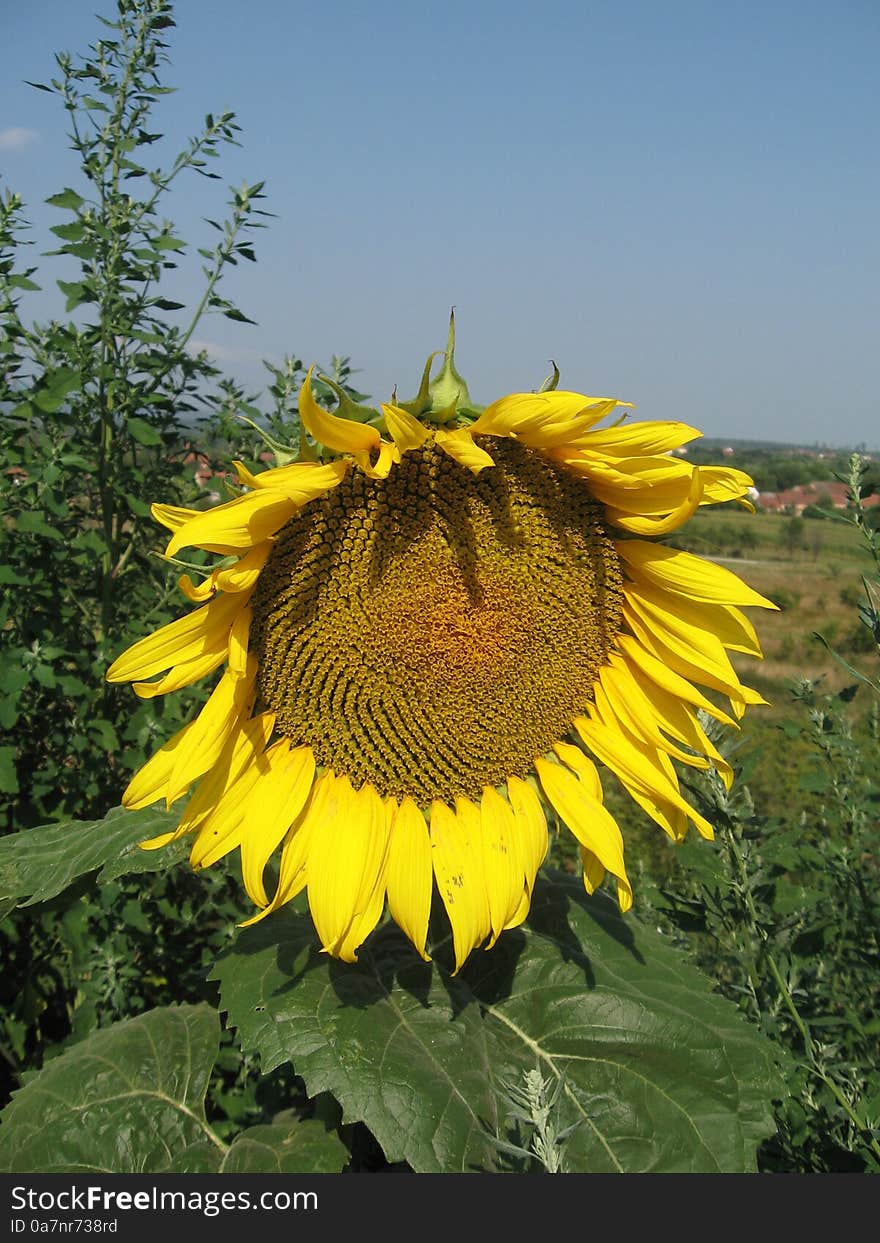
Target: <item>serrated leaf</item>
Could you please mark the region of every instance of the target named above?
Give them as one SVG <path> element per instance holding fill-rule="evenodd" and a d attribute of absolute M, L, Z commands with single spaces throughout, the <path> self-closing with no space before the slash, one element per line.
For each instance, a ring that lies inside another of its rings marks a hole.
<path fill-rule="evenodd" d="M 226 1146 L 207 1123 L 204 1105 L 209 1078 L 220 1048 L 220 1019 L 212 1007 L 202 1004 L 159 1008 L 93 1033 L 51 1062 L 16 1093 L 0 1117 L 0 1170 L 7 1172 L 74 1173 L 337 1173 L 348 1163 L 348 1153 L 338 1136 L 316 1120 L 300 1120 L 291 1111 L 280 1114 L 269 1124 L 248 1128 Z"/>
<path fill-rule="evenodd" d="M 293 1112 L 286 1112 L 276 1116 L 271 1124 L 250 1127 L 235 1138 L 219 1168 L 219 1173 L 338 1173 L 349 1161 L 349 1153 L 335 1132 L 328 1131 L 320 1120 L 299 1120 Z"/>
<path fill-rule="evenodd" d="M 84 283 L 78 282 L 69 282 L 58 279 L 56 283 L 58 287 L 65 296 L 66 300 L 65 308 L 66 312 L 70 312 L 86 300 L 87 287 Z"/>
<path fill-rule="evenodd" d="M 129 417 L 126 421 L 126 429 L 137 442 L 147 447 L 151 447 L 161 444 L 161 436 L 153 426 L 144 420 L 136 417 Z"/>
<path fill-rule="evenodd" d="M 50 232 L 65 241 L 74 242 L 81 241 L 85 234 L 85 226 L 81 221 L 77 220 L 72 222 L 51 227 Z"/>
<path fill-rule="evenodd" d="M 34 391 L 31 399 L 37 407 L 47 413 L 53 413 L 60 409 L 65 397 L 70 393 L 80 387 L 81 380 L 79 371 L 72 368 L 62 368 L 43 376 L 40 388 Z"/>
<path fill-rule="evenodd" d="M 182 240 L 167 234 L 162 234 L 151 239 L 151 243 L 157 250 L 172 250 L 179 251 L 185 249 L 186 243 Z"/>
<path fill-rule="evenodd" d="M 11 288 L 15 288 L 30 291 L 39 290 L 41 287 L 27 276 L 20 274 L 12 274 L 6 278 L 6 284 Z"/>
<path fill-rule="evenodd" d="M 180 851 L 142 851 L 139 842 L 173 829 L 180 817 L 174 813 L 152 808 L 130 813 L 119 807 L 111 810 L 103 820 L 90 822 L 70 820 L 20 831 L 0 839 L 0 899 L 12 898 L 26 906 L 55 897 L 80 877 L 97 871 L 99 884 L 126 874 L 163 869 L 180 858 Z"/>
<path fill-rule="evenodd" d="M 139 498 L 130 493 L 126 492 L 125 499 L 130 509 L 136 516 L 145 518 L 149 516 L 151 512 L 150 506 Z"/>
<path fill-rule="evenodd" d="M 62 397 L 79 388 L 81 381 L 80 371 L 75 368 L 63 367 L 46 374 L 43 382 L 47 390 L 55 397 Z"/>
<path fill-rule="evenodd" d="M 208 1127 L 203 1109 L 209 1076 L 219 1048 L 220 1028 L 217 1013 L 208 1005 L 160 1008 L 100 1030 L 47 1064 L 42 1071 L 17 1092 L 0 1117 L 0 1169 L 7 1172 L 77 1173 L 94 1172 L 140 1173 L 173 1171 L 188 1147 L 207 1141 L 217 1152 L 215 1170 L 226 1149 Z"/>
<path fill-rule="evenodd" d="M 60 208 L 68 208 L 73 210 L 77 210 L 84 204 L 85 200 L 71 188 L 65 188 L 62 192 L 52 195 L 44 201 L 49 205 Z"/>
<path fill-rule="evenodd" d="M 768 1102 L 781 1088 L 772 1045 L 725 1000 L 710 993 L 710 982 L 674 947 L 653 931 L 620 916 L 603 894 L 589 901 L 576 883 L 557 875 L 540 881 L 527 927 L 505 933 L 491 952 L 474 954 L 456 978 L 443 963 L 448 946 L 424 965 L 393 926 L 384 925 L 354 965 L 341 964 L 320 953 L 309 917 L 288 910 L 242 933 L 211 972 L 245 1051 L 259 1053 L 264 1073 L 290 1059 L 312 1095 L 329 1090 L 342 1105 L 346 1122 L 364 1120 L 391 1161 L 407 1161 L 419 1173 L 498 1169 L 500 1152 L 493 1139 L 511 1141 L 504 1120 L 510 1109 L 502 1085 L 537 1067 L 545 1078 L 561 1083 L 559 1129 L 578 1124 L 566 1148 L 566 1168 L 573 1172 L 653 1172 L 753 1171 L 757 1144 L 775 1130 Z"/>
<path fill-rule="evenodd" d="M 61 407 L 63 403 L 63 398 L 55 395 L 45 390 L 38 390 L 33 393 L 31 400 L 37 408 L 45 413 L 56 413 Z"/>
<path fill-rule="evenodd" d="M 38 535 L 58 541 L 64 539 L 61 533 L 47 523 L 43 514 L 38 511 L 24 511 L 16 517 L 16 529 L 21 533 Z"/>

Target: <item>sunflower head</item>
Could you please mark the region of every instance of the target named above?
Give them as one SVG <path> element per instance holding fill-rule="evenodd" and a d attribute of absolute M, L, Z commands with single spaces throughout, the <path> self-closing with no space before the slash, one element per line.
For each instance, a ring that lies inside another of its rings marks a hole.
<path fill-rule="evenodd" d="M 702 712 L 732 726 L 761 696 L 741 683 L 728 653 L 762 654 L 743 606 L 775 607 L 724 568 L 660 543 L 703 505 L 746 498 L 750 477 L 727 467 L 695 467 L 671 452 L 700 434 L 680 422 L 630 422 L 619 399 L 557 390 L 558 369 L 539 392 L 513 393 L 478 410 L 454 364 L 454 320 L 440 370 L 432 381 L 432 354 L 415 398 L 374 408 L 358 405 L 330 381 L 339 401 L 333 414 L 317 404 L 308 373 L 298 402 L 305 436 L 299 458 L 254 475 L 239 462 L 240 496 L 205 512 L 155 504 L 153 514 L 171 533 L 165 555 L 196 546 L 219 558 L 201 583 L 179 580 L 193 610 L 125 651 L 108 670 L 109 681 L 131 681 L 142 698 L 174 691 L 223 669 L 204 708 L 133 777 L 122 800 L 131 809 L 191 793 L 176 830 L 144 844 L 149 849 L 191 834 L 193 866 L 205 867 L 238 849 L 246 890 L 263 919 L 305 889 L 322 948 L 349 962 L 387 909 L 425 958 L 434 885 L 449 916 L 457 970 L 471 951 L 523 921 L 548 843 L 548 822 L 568 829 L 579 843 L 585 888 L 591 893 L 610 874 L 623 910 L 633 902 L 621 831 L 604 805 L 602 775 L 613 774 L 642 809 L 675 841 L 692 825 L 708 838 L 713 828 L 682 795 L 675 764 L 714 770 L 727 786 L 733 773 L 702 727 Z"/>

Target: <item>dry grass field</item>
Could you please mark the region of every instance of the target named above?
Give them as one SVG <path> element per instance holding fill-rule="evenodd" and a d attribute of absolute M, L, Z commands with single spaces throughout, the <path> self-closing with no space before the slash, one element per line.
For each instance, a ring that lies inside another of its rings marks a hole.
<path fill-rule="evenodd" d="M 781 606 L 779 612 L 753 610 L 751 615 L 766 655 L 763 662 L 735 655 L 734 662 L 743 680 L 761 692 L 771 706 L 751 710 L 744 720 L 740 748 L 743 756 L 755 752 L 759 757 L 748 779 L 759 808 L 767 814 L 788 815 L 802 807 L 809 795 L 800 790 L 801 779 L 818 761 L 813 748 L 795 736 L 794 726 L 809 726 L 805 706 L 795 702 L 792 689 L 804 677 L 811 679 L 821 693 L 837 692 L 855 681 L 815 636 L 820 633 L 851 665 L 870 667 L 870 635 L 858 618 L 857 604 L 863 593 L 861 576 L 870 572 L 871 562 L 856 529 L 842 521 L 810 518 L 795 520 L 781 514 L 749 514 L 742 510 L 727 509 L 698 515 L 680 531 L 676 543 L 690 551 L 717 560 Z M 867 691 L 861 689 L 852 703 L 853 718 L 863 724 L 869 706 Z"/>
<path fill-rule="evenodd" d="M 847 658 L 857 653 L 866 636 L 857 616 L 857 601 L 862 596 L 861 577 L 872 565 L 856 530 L 842 521 L 802 519 L 793 527 L 789 517 L 724 511 L 709 515 L 700 514 L 682 529 L 676 542 L 691 551 L 718 561 L 781 606 L 778 613 L 753 611 L 752 616 L 764 648 L 765 660 L 759 667 L 750 658 L 741 658 L 739 668 L 747 680 L 767 688 L 776 700 L 792 681 L 806 675 L 824 674 L 826 689 L 836 690 L 852 679 L 828 654 L 813 634 L 819 632 Z"/>

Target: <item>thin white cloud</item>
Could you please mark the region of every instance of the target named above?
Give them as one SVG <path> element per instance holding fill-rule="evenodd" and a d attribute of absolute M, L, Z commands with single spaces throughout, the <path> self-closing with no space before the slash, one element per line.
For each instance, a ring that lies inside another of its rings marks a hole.
<path fill-rule="evenodd" d="M 194 356 L 205 350 L 216 362 L 246 362 L 258 359 L 262 356 L 259 351 L 249 348 L 229 346 L 205 340 L 192 339 L 187 343 L 186 350 Z"/>
<path fill-rule="evenodd" d="M 22 127 L 10 127 L 0 131 L 0 150 L 17 151 L 24 148 L 37 139 L 38 135 L 37 131 Z"/>

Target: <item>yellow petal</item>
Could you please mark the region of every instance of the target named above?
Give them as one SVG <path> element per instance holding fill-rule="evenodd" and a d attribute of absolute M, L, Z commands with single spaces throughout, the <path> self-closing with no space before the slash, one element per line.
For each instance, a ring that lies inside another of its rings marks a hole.
<path fill-rule="evenodd" d="M 687 818 L 681 807 L 684 801 L 678 798 L 678 805 L 662 800 L 655 790 L 648 790 L 647 786 L 636 781 L 632 774 L 619 766 L 611 769 L 634 801 L 675 841 L 681 841 L 686 834 Z M 556 744 L 555 749 L 560 756 L 597 795 L 599 802 L 603 801 L 601 785 L 595 767 L 579 749 L 565 744 Z M 604 868 L 594 854 L 582 848 L 583 879 L 587 892 L 592 894 L 604 877 Z M 673 772 L 660 768 L 659 775 L 662 782 L 673 784 L 673 791 L 677 790 L 677 783 Z M 594 770 L 590 777 L 584 769 L 584 760 Z M 620 732 L 615 725 L 611 732 Z M 655 751 L 655 759 L 660 759 L 659 755 Z M 655 761 L 654 767 L 660 767 Z"/>
<path fill-rule="evenodd" d="M 381 441 L 377 455 L 365 452 L 354 455 L 358 465 L 370 479 L 383 479 L 387 478 L 393 467 L 400 459 L 399 451 L 393 442 Z"/>
<path fill-rule="evenodd" d="M 600 673 L 600 685 L 606 696 L 615 723 L 628 732 L 633 739 L 666 752 L 687 765 L 704 770 L 710 767 L 709 761 L 702 755 L 694 755 L 684 751 L 668 740 L 661 731 L 652 699 L 643 691 L 638 678 L 634 677 L 631 668 L 619 657 L 611 655 Z"/>
<path fill-rule="evenodd" d="M 637 618 L 653 643 L 661 643 L 685 660 L 696 663 L 703 671 L 712 674 L 725 694 L 727 685 L 739 686 L 739 681 L 722 642 L 708 627 L 695 624 L 681 615 L 676 607 L 677 598 L 667 596 L 667 602 L 660 604 L 645 599 L 640 592 L 626 592 L 624 615 L 631 626 Z"/>
<path fill-rule="evenodd" d="M 549 412 L 543 416 L 537 416 L 521 423 L 514 436 L 530 447 L 546 450 L 568 445 L 573 437 L 577 437 L 612 412 L 618 404 L 616 400 L 608 398 L 595 401 L 573 419 L 560 419 L 555 412 Z"/>
<path fill-rule="evenodd" d="M 516 437 L 528 445 L 541 448 L 568 443 L 571 438 L 576 438 L 620 405 L 626 405 L 612 398 L 600 398 L 564 391 L 513 394 L 500 399 L 486 408 L 469 430 L 474 434 Z"/>
<path fill-rule="evenodd" d="M 248 894 L 258 906 L 268 905 L 263 878 L 266 864 L 305 806 L 312 788 L 315 770 L 315 758 L 309 746 L 293 747 L 288 739 L 281 739 L 256 760 L 261 773 L 259 788 L 246 811 L 241 829 L 241 860 L 243 881 Z"/>
<path fill-rule="evenodd" d="M 325 803 L 323 828 L 312 839 L 307 867 L 309 905 L 317 933 L 325 951 L 346 961 L 355 961 L 357 945 L 369 934 L 381 914 L 381 903 L 376 901 L 379 890 L 384 894 L 384 877 L 388 846 L 388 827 L 384 808 L 376 790 L 368 784 L 355 794 L 347 777 L 336 778 Z M 367 927 L 367 916 L 373 916 L 373 925 Z"/>
<path fill-rule="evenodd" d="M 302 464 L 295 480 L 290 479 L 279 489 L 260 487 L 221 505 L 199 513 L 176 531 L 166 549 L 166 555 L 171 556 L 182 547 L 191 546 L 237 554 L 252 549 L 274 534 L 303 506 L 339 484 L 349 469 L 348 461 L 340 460 L 321 465 L 312 463 Z"/>
<path fill-rule="evenodd" d="M 311 462 L 297 462 L 281 467 L 276 467 L 261 471 L 255 474 L 249 471 L 241 461 L 235 460 L 233 464 L 241 482 L 250 488 L 276 491 L 296 499 L 301 493 L 304 487 L 309 488 L 315 470 L 325 468 L 318 464 Z M 342 469 L 342 464 L 332 462 L 324 465 L 338 469 Z"/>
<path fill-rule="evenodd" d="M 474 948 L 482 943 L 490 933 L 491 923 L 485 882 L 481 836 L 481 819 L 478 809 L 466 800 L 458 799 L 455 812 L 437 799 L 432 803 L 430 826 L 433 866 L 439 892 L 452 928 L 456 974 Z"/>
<path fill-rule="evenodd" d="M 262 542 L 282 527 L 297 512 L 298 502 L 287 494 L 260 488 L 199 514 L 174 534 L 166 549 L 166 556 L 172 556 L 183 547 L 222 548 L 228 551 L 246 550 Z"/>
<path fill-rule="evenodd" d="M 138 843 L 139 849 L 150 851 L 160 849 L 169 844 L 176 839 L 176 832 L 167 832 L 151 839 Z"/>
<path fill-rule="evenodd" d="M 507 782 L 508 798 L 513 811 L 523 852 L 526 892 L 529 897 L 533 891 L 536 875 L 549 849 L 549 838 L 545 815 L 538 795 L 527 782 L 513 775 Z"/>
<path fill-rule="evenodd" d="M 275 541 L 267 540 L 252 549 L 233 565 L 215 571 L 214 578 L 218 590 L 233 594 L 251 590 L 255 585 L 270 553 Z"/>
<path fill-rule="evenodd" d="M 384 871 L 378 878 L 368 896 L 364 908 L 359 910 L 345 934 L 339 941 L 334 955 L 345 962 L 357 962 L 357 951 L 377 925 L 382 915 L 385 901 Z M 387 863 L 387 852 L 385 858 Z"/>
<path fill-rule="evenodd" d="M 226 656 L 226 646 L 223 640 L 222 634 L 218 634 L 214 643 L 200 657 L 174 665 L 168 673 L 156 682 L 133 682 L 132 688 L 141 699 L 149 699 L 178 690 L 206 677 L 222 664 Z"/>
<path fill-rule="evenodd" d="M 182 574 L 178 579 L 178 588 L 191 603 L 202 603 L 212 598 L 216 591 L 214 575 L 210 575 L 197 585 L 194 584 L 189 574 Z"/>
<path fill-rule="evenodd" d="M 624 584 L 624 595 L 629 602 L 635 602 L 652 615 L 665 627 L 671 615 L 679 623 L 687 623 L 691 628 L 714 634 L 725 648 L 749 654 L 761 658 L 763 654 L 754 628 L 750 620 L 735 606 L 693 601 L 681 596 L 674 596 L 646 582 Z"/>
<path fill-rule="evenodd" d="M 274 544 L 273 540 L 266 540 L 241 557 L 232 565 L 215 568 L 207 578 L 197 585 L 193 584 L 189 574 L 184 574 L 178 580 L 178 587 L 191 602 L 200 603 L 213 597 L 218 590 L 230 593 L 242 592 L 253 588 Z"/>
<path fill-rule="evenodd" d="M 178 837 L 194 832 L 212 814 L 230 788 L 237 783 L 246 770 L 266 748 L 274 726 L 274 713 L 262 713 L 233 730 L 217 762 L 209 769 L 186 807 L 176 831 Z"/>
<path fill-rule="evenodd" d="M 549 418 L 569 423 L 589 405 L 600 399 L 565 391 L 540 394 L 530 393 L 511 394 L 497 400 L 486 407 L 472 427 L 474 433 L 506 437 L 518 434 L 521 428 L 538 425 Z"/>
<path fill-rule="evenodd" d="M 245 670 L 245 676 L 240 676 L 227 669 L 194 722 L 195 728 L 190 731 L 178 751 L 174 767 L 169 777 L 166 801 L 168 806 L 217 763 L 230 737 L 239 729 L 243 719 L 248 718 L 254 699 L 257 662 L 253 657 L 249 668 Z"/>
<path fill-rule="evenodd" d="M 491 456 L 474 442 L 470 429 L 458 429 L 450 432 L 439 429 L 435 432 L 435 441 L 443 451 L 461 465 L 477 474 L 482 470 L 495 464 Z"/>
<path fill-rule="evenodd" d="M 733 769 L 720 753 L 703 730 L 691 709 L 679 699 L 647 680 L 641 681 L 635 671 L 622 656 L 624 662 L 649 699 L 654 717 L 663 731 L 708 757 L 727 789 L 731 788 L 733 777 Z"/>
<path fill-rule="evenodd" d="M 626 911 L 632 905 L 632 891 L 627 876 L 624 862 L 623 841 L 618 825 L 599 800 L 592 795 L 585 782 L 559 765 L 539 757 L 535 762 L 535 768 L 544 791 L 554 809 L 576 838 L 618 881 L 618 894 L 621 910 Z"/>
<path fill-rule="evenodd" d="M 752 478 L 744 472 L 736 469 L 720 466 L 706 466 L 700 468 L 704 478 L 704 487 L 703 504 L 718 503 L 734 500 L 741 500 L 753 484 Z"/>
<path fill-rule="evenodd" d="M 581 845 L 580 852 L 582 867 L 582 877 L 585 890 L 591 897 L 601 885 L 606 875 L 606 870 L 596 855 Z"/>
<path fill-rule="evenodd" d="M 150 506 L 151 513 L 155 520 L 173 532 L 178 530 L 188 522 L 199 515 L 200 511 L 195 509 L 155 503 Z"/>
<path fill-rule="evenodd" d="M 242 677 L 247 670 L 249 632 L 252 619 L 252 611 L 249 605 L 241 608 L 230 631 L 228 647 L 228 667 L 231 673 Z"/>
<path fill-rule="evenodd" d="M 627 600 L 622 610 L 623 616 L 643 648 L 684 678 L 715 690 L 729 698 L 734 711 L 746 703 L 743 687 L 721 644 L 710 635 L 703 635 L 699 649 L 691 647 L 670 629 L 652 629 L 637 610 L 632 600 Z"/>
<path fill-rule="evenodd" d="M 186 737 L 197 726 L 197 720 L 187 724 L 168 741 L 134 774 L 122 796 L 121 802 L 123 807 L 130 810 L 137 810 L 150 805 L 166 795 L 169 780 L 181 748 L 185 745 Z"/>
<path fill-rule="evenodd" d="M 685 840 L 688 829 L 687 817 L 681 809 L 653 794 L 648 793 L 642 788 L 620 778 L 622 784 L 629 795 L 643 810 L 676 844 Z"/>
<path fill-rule="evenodd" d="M 105 676 L 108 682 L 122 682 L 148 678 L 170 667 L 196 660 L 226 645 L 234 619 L 241 606 L 240 598 L 223 595 L 133 644 L 113 662 Z"/>
<path fill-rule="evenodd" d="M 609 728 L 599 720 L 592 717 L 575 717 L 574 725 L 583 740 L 598 759 L 618 777 L 631 793 L 635 790 L 640 794 L 684 813 L 696 826 L 703 836 L 713 837 L 712 826 L 682 798 L 671 763 L 663 764 L 663 754 L 646 747 L 637 748 L 620 732 Z"/>
<path fill-rule="evenodd" d="M 665 453 L 702 436 L 702 432 L 682 422 L 647 421 L 622 424 L 616 427 L 588 432 L 571 442 L 572 446 L 614 457 L 638 456 L 642 457 Z"/>
<path fill-rule="evenodd" d="M 391 916 L 408 937 L 424 960 L 430 961 L 425 949 L 427 938 L 433 881 L 430 838 L 427 824 L 421 812 L 411 798 L 405 797 L 398 808 L 392 799 L 390 810 L 391 822 L 388 867 L 386 880 L 388 905 Z"/>
<path fill-rule="evenodd" d="M 595 689 L 595 702 L 590 713 L 590 719 L 598 726 L 604 727 L 624 745 L 633 748 L 654 771 L 656 779 L 652 784 L 638 781 L 631 770 L 615 769 L 616 774 L 631 796 L 647 810 L 649 815 L 678 841 L 683 838 L 686 828 L 679 813 L 701 825 L 700 831 L 707 836 L 712 836 L 708 824 L 680 795 L 678 778 L 670 759 L 670 753 L 680 756 L 678 749 L 661 735 L 648 741 L 641 731 L 633 732 L 616 714 L 602 687 L 597 685 Z M 685 761 L 696 767 L 708 769 L 710 765 L 705 756 L 688 757 L 685 752 Z M 672 789 L 663 793 L 665 782 Z"/>
<path fill-rule="evenodd" d="M 290 828 L 284 841 L 279 868 L 279 877 L 275 895 L 267 907 L 239 925 L 244 928 L 260 921 L 291 900 L 300 893 L 307 883 L 307 867 L 311 843 L 314 837 L 322 831 L 325 807 L 336 779 L 331 770 L 326 770 L 314 783 L 307 803 Z"/>
<path fill-rule="evenodd" d="M 614 459 L 580 450 L 566 450 L 552 450 L 547 456 L 588 480 L 591 493 L 605 505 L 630 515 L 661 516 L 680 506 L 689 496 L 695 468 L 677 459 L 666 456 Z"/>
<path fill-rule="evenodd" d="M 685 677 L 677 673 L 647 649 L 636 639 L 629 635 L 622 634 L 617 636 L 617 645 L 631 663 L 649 680 L 675 697 L 700 709 L 724 724 L 736 727 L 736 722 L 707 698 Z"/>
<path fill-rule="evenodd" d="M 599 776 L 595 764 L 579 747 L 561 741 L 554 744 L 554 751 L 558 756 L 577 776 L 584 785 L 588 793 L 599 802 L 603 802 L 603 793 Z"/>
<path fill-rule="evenodd" d="M 192 521 L 201 517 L 206 511 L 185 508 L 161 504 L 153 504 L 150 509 L 155 520 L 174 533 L 180 532 Z M 235 555 L 240 549 L 221 542 L 206 542 L 198 545 L 207 551 L 225 555 Z"/>
<path fill-rule="evenodd" d="M 312 366 L 307 373 L 299 398 L 299 412 L 302 423 L 308 433 L 321 444 L 334 451 L 351 453 L 366 452 L 379 448 L 381 437 L 375 427 L 331 414 L 317 405 L 312 394 L 311 384 Z"/>
<path fill-rule="evenodd" d="M 246 735 L 252 744 L 250 753 L 240 757 L 240 767 L 237 779 L 227 784 L 226 789 L 199 827 L 191 850 L 190 861 L 194 869 L 211 866 L 240 845 L 243 827 L 254 802 L 259 799 L 259 783 L 265 771 L 260 762 L 264 747 L 263 736 L 259 733 Z"/>
<path fill-rule="evenodd" d="M 237 459 L 232 459 L 232 465 L 236 472 L 239 484 L 252 489 L 262 486 L 259 481 L 261 475 L 269 472 L 261 472 L 255 475 L 249 470 L 241 460 Z"/>
<path fill-rule="evenodd" d="M 484 787 L 480 808 L 483 849 L 483 859 L 492 935 L 486 949 L 491 948 L 502 931 L 509 926 L 521 905 L 525 882 L 525 855 L 519 848 L 517 826 L 512 808 L 493 787 Z"/>
<path fill-rule="evenodd" d="M 430 434 L 427 428 L 417 419 L 408 412 L 395 405 L 383 404 L 382 409 L 387 429 L 393 440 L 400 454 L 419 448 L 428 439 Z"/>
<path fill-rule="evenodd" d="M 614 524 L 634 534 L 658 537 L 667 534 L 676 529 L 689 519 L 695 513 L 701 502 L 702 492 L 702 483 L 699 470 L 694 468 L 687 494 L 683 500 L 664 517 L 630 515 L 606 506 L 606 516 Z"/>
<path fill-rule="evenodd" d="M 750 588 L 733 573 L 722 567 L 686 552 L 638 540 L 616 541 L 615 546 L 620 556 L 635 574 L 668 591 L 699 601 L 710 601 L 727 605 L 763 607 L 777 610 L 776 605 Z"/>
<path fill-rule="evenodd" d="M 506 925 L 507 930 L 520 926 L 527 917 L 529 913 L 531 904 L 531 892 L 524 887 L 519 904 Z"/>
<path fill-rule="evenodd" d="M 603 803 L 603 793 L 600 779 L 595 766 L 579 747 L 558 741 L 554 746 L 554 750 L 562 761 L 574 772 L 589 794 L 599 802 Z M 607 871 L 599 858 L 584 845 L 580 843 L 580 854 L 582 866 L 582 878 L 586 892 L 592 896 L 603 882 Z"/>

